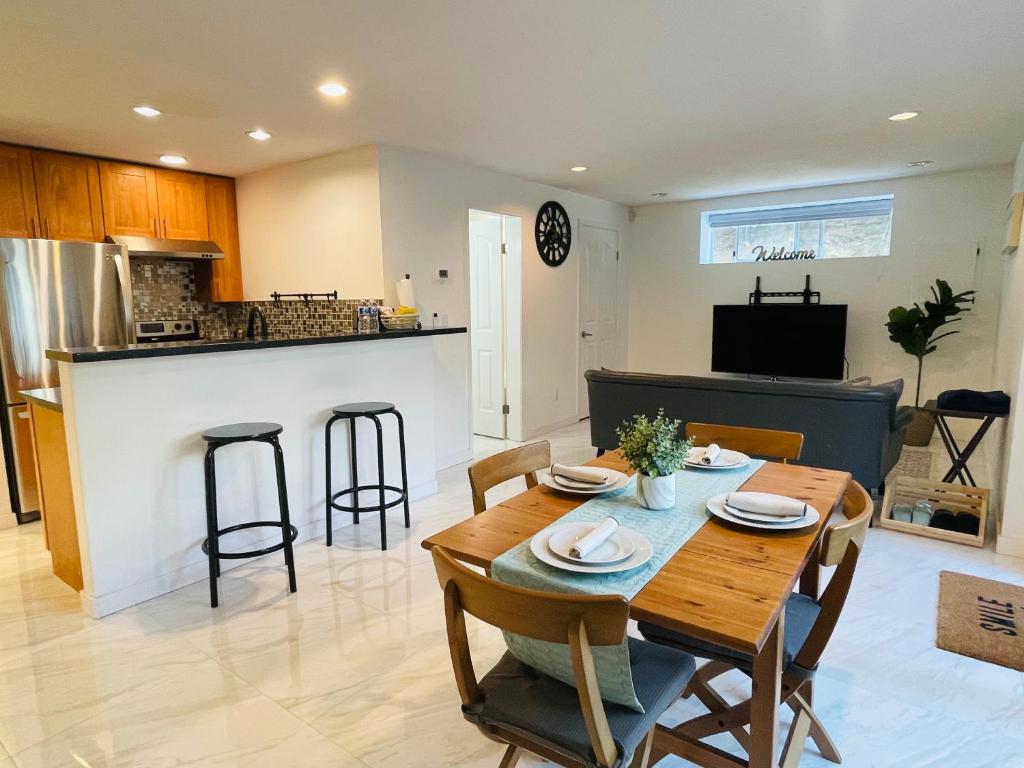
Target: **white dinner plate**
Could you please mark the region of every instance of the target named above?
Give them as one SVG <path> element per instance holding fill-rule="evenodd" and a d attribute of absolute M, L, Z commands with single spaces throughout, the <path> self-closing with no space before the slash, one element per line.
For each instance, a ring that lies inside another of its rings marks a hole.
<path fill-rule="evenodd" d="M 720 494 L 709 499 L 706 506 L 708 511 L 714 516 L 741 526 L 766 530 L 798 530 L 816 524 L 820 517 L 818 511 L 811 506 L 807 504 L 807 512 L 805 516 L 792 522 L 770 523 L 759 522 L 742 518 L 731 513 L 726 507 L 725 500 L 729 494 Z"/>
<path fill-rule="evenodd" d="M 794 522 L 803 519 L 804 515 L 780 516 L 774 516 L 765 514 L 749 512 L 737 508 L 728 504 L 724 505 L 726 511 L 736 517 L 755 522 L 765 523 L 775 525 L 782 523 Z"/>
<path fill-rule="evenodd" d="M 700 462 L 707 448 L 701 447 L 696 447 L 691 449 L 683 461 L 686 467 L 709 470 L 728 470 L 746 467 L 751 461 L 750 457 L 743 453 L 726 449 L 721 449 L 718 459 L 715 464 L 704 464 Z"/>
<path fill-rule="evenodd" d="M 634 545 L 634 552 L 622 562 L 606 565 L 584 565 L 576 561 L 568 561 L 554 554 L 548 546 L 549 539 L 559 531 L 562 526 L 553 526 L 540 532 L 533 537 L 530 545 L 531 551 L 540 561 L 557 569 L 579 573 L 600 574 L 624 572 L 638 567 L 644 564 L 651 558 L 653 551 L 651 543 L 642 533 L 621 526 L 616 533 L 630 538 Z"/>
<path fill-rule="evenodd" d="M 553 474 L 551 476 L 555 483 L 562 487 L 572 490 L 607 490 L 613 486 L 617 480 L 617 478 L 609 474 L 609 478 L 607 482 L 601 483 L 592 483 L 576 480 L 562 476 Z"/>
<path fill-rule="evenodd" d="M 570 550 L 577 542 L 598 527 L 599 523 L 590 523 L 580 522 L 561 525 L 548 539 L 548 548 L 557 555 L 571 562 L 583 565 L 594 566 L 608 565 L 620 562 L 632 555 L 636 548 L 634 540 L 626 535 L 620 535 L 621 528 L 617 529 L 613 534 L 584 558 L 580 559 L 571 555 Z"/>
<path fill-rule="evenodd" d="M 618 490 L 625 487 L 629 484 L 631 478 L 622 473 L 612 469 L 605 470 L 614 478 L 614 483 L 606 487 L 600 487 L 574 488 L 563 485 L 549 475 L 543 479 L 543 483 L 553 489 L 565 493 L 581 495 L 595 495 L 612 491 Z"/>

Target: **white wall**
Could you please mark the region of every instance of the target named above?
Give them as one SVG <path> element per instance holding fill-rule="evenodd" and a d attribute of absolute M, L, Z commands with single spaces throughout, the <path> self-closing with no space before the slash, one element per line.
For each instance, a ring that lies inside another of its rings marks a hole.
<path fill-rule="evenodd" d="M 284 293 L 338 291 L 341 298 L 380 298 L 382 267 L 377 147 L 366 146 L 261 171 L 237 178 L 238 213 L 245 299 L 266 300 L 274 290 Z"/>
<path fill-rule="evenodd" d="M 977 303 L 959 326 L 963 333 L 940 342 L 940 349 L 926 359 L 922 400 L 957 386 L 988 390 L 991 384 L 1003 265 L 1000 242 L 1004 229 L 1003 211 L 1011 183 L 1011 167 L 1003 167 L 709 200 L 640 207 L 631 234 L 629 366 L 630 370 L 703 375 L 710 370 L 712 305 L 745 302 L 759 274 L 764 290 L 802 290 L 805 273 L 812 275 L 812 289 L 822 291 L 822 302 L 849 304 L 848 351 L 851 376 L 868 375 L 878 382 L 901 377 L 906 381 L 904 402 L 912 402 L 915 361 L 889 340 L 883 324 L 891 307 L 923 300 L 935 278 L 947 279 L 955 290 L 977 289 Z M 849 198 L 884 193 L 895 194 L 891 257 L 750 264 L 700 265 L 698 261 L 701 211 L 781 203 Z"/>
<path fill-rule="evenodd" d="M 394 282 L 407 272 L 415 279 L 418 306 L 428 322 L 433 312 L 447 314 L 450 325 L 468 325 L 469 310 L 467 209 L 472 208 L 522 217 L 523 232 L 522 270 L 524 425 L 527 438 L 577 419 L 577 329 L 578 253 L 574 245 L 565 264 L 553 269 L 541 262 L 532 234 L 537 209 L 550 198 L 564 204 L 576 232 L 581 222 L 598 224 L 620 231 L 620 243 L 626 239 L 627 209 L 620 205 L 526 181 L 431 154 L 394 147 L 379 147 L 385 303 L 395 301 Z M 460 425 L 469 425 L 468 390 L 468 345 L 452 340 L 451 348 L 435 347 L 443 357 L 434 366 L 447 374 L 451 393 L 438 384 L 437 416 Z M 438 445 L 438 462 L 443 466 L 446 458 L 468 455 L 469 445 Z M 624 362 L 627 321 L 624 310 L 620 319 L 619 359 Z M 620 297 L 627 296 L 626 268 L 620 270 Z M 448 268 L 450 277 L 444 281 L 437 279 L 437 269 Z M 622 265 L 629 264 L 628 250 L 622 246 Z"/>
<path fill-rule="evenodd" d="M 1024 293 L 1024 238 L 1017 253 L 1005 257 L 1002 291 L 1003 299 L 993 376 L 994 386 L 1011 394 L 1011 413 L 1006 422 L 998 422 L 994 443 L 1001 449 L 988 455 L 996 454 L 993 463 L 1001 468 L 1001 477 L 996 487 L 1002 512 L 997 547 L 998 551 L 1024 557 L 1024 489 L 1024 419 L 1019 418 L 1020 398 L 1024 396 L 1021 378 L 1021 361 L 1024 344 L 1024 303 L 1019 299 Z M 1024 144 L 1022 144 L 1013 179 L 1013 192 L 1024 191 Z"/>

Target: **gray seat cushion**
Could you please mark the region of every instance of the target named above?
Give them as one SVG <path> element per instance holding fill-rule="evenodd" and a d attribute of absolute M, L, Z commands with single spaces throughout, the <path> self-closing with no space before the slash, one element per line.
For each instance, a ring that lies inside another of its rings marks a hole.
<path fill-rule="evenodd" d="M 681 634 L 647 622 L 639 622 L 639 628 L 644 637 L 654 642 L 686 650 L 698 656 L 730 662 L 743 671 L 750 672 L 752 665 L 752 657 L 733 650 Z M 784 670 L 789 669 L 794 659 L 806 640 L 820 612 L 820 605 L 810 597 L 800 594 L 793 594 L 787 603 L 785 613 L 782 662 Z"/>
<path fill-rule="evenodd" d="M 556 751 L 576 758 L 592 766 L 596 765 L 576 689 L 536 671 L 506 653 L 500 661 L 480 682 L 485 702 L 478 707 L 464 708 L 465 718 L 479 725 L 497 725 L 545 744 Z M 628 637 L 634 687 L 645 712 L 641 714 L 620 705 L 604 703 L 609 725 L 619 753 L 615 766 L 628 766 L 634 752 L 660 716 L 679 696 L 694 673 L 695 662 L 690 653 Z"/>

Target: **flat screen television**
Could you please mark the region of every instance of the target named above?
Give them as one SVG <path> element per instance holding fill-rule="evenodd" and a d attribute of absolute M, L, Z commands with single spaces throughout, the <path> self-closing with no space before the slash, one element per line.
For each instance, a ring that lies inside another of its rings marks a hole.
<path fill-rule="evenodd" d="M 844 368 L 847 314 L 847 305 L 801 304 L 751 304 L 747 305 L 715 305 L 713 311 L 712 370 L 718 372 L 798 378 L 844 379 Z"/>

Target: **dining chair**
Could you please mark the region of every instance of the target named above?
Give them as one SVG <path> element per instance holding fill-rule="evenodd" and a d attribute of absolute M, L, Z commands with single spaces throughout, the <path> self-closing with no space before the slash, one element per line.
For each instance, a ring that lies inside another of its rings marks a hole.
<path fill-rule="evenodd" d="M 799 460 L 805 436 L 801 433 L 786 431 L 691 422 L 686 425 L 686 437 L 696 445 L 705 446 L 715 443 L 722 447 L 760 457 L 781 460 L 784 464 L 791 460 Z"/>
<path fill-rule="evenodd" d="M 841 754 L 811 706 L 812 683 L 820 658 L 834 630 L 848 595 L 874 506 L 871 497 L 860 484 L 851 480 L 842 500 L 843 521 L 828 526 L 823 535 L 817 562 L 808 566 L 838 566 L 819 599 L 795 593 L 787 601 L 783 626 L 781 703 L 789 706 L 795 714 L 779 764 L 781 768 L 795 768 L 799 763 L 808 735 L 814 740 L 824 758 L 836 763 L 841 763 Z M 732 706 L 709 684 L 713 679 L 733 669 L 752 675 L 752 657 L 641 621 L 638 628 L 645 639 L 710 659 L 693 677 L 683 696 L 694 694 L 710 710 L 709 714 L 688 721 L 674 729 L 679 733 L 699 740 L 724 731 L 732 734 L 744 749 L 748 749 L 751 699 Z"/>
<path fill-rule="evenodd" d="M 527 488 L 535 487 L 538 483 L 537 471 L 551 466 L 551 456 L 550 443 L 546 441 L 539 441 L 500 452 L 475 463 L 468 468 L 474 514 L 479 514 L 486 509 L 485 495 L 486 491 L 506 481 L 519 476 L 524 476 Z"/>
<path fill-rule="evenodd" d="M 679 697 L 694 673 L 695 662 L 692 654 L 635 638 L 628 638 L 633 684 L 643 712 L 601 701 L 592 648 L 617 645 L 625 638 L 630 605 L 621 595 L 570 595 L 545 592 L 498 583 L 465 567 L 440 546 L 432 548 L 432 558 L 443 591 L 450 652 L 464 717 L 491 739 L 507 745 L 499 768 L 513 768 L 525 750 L 567 768 L 647 768 L 657 719 Z M 482 678 L 477 680 L 467 636 L 466 613 L 497 628 L 533 639 L 569 647 L 575 687 L 536 672 L 508 653 Z"/>

